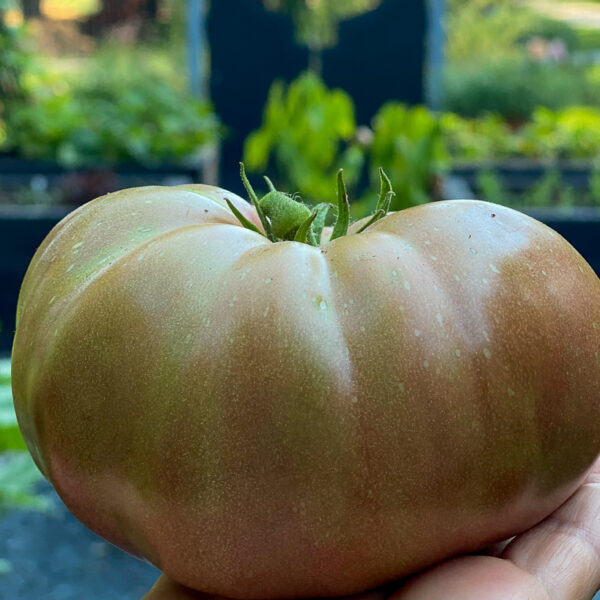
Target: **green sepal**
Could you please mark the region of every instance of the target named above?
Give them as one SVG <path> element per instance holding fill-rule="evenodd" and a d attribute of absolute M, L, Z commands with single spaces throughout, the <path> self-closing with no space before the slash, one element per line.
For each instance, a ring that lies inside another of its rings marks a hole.
<path fill-rule="evenodd" d="M 309 235 L 310 243 L 314 246 L 320 246 L 323 228 L 324 228 L 326 218 L 329 211 L 334 206 L 329 203 L 320 203 L 314 209 L 317 213 L 310 230 Z"/>
<path fill-rule="evenodd" d="M 379 170 L 380 180 L 380 188 L 379 199 L 376 208 L 376 212 L 383 209 L 386 214 L 389 210 L 391 203 L 391 201 L 395 195 L 392 186 L 391 182 L 387 175 L 386 175 L 384 171 L 380 166 Z"/>
<path fill-rule="evenodd" d="M 267 184 L 268 188 L 270 192 L 276 191 L 276 189 L 270 178 L 268 176 L 264 175 L 264 179 Z"/>
<path fill-rule="evenodd" d="M 225 200 L 229 208 L 234 215 L 246 229 L 253 231 L 260 234 L 260 235 L 264 236 L 264 233 L 244 216 L 232 203 L 229 199 L 225 198 Z"/>
<path fill-rule="evenodd" d="M 337 176 L 337 199 L 338 213 L 336 222 L 334 226 L 330 240 L 332 241 L 340 237 L 347 235 L 349 224 L 350 209 L 349 204 L 349 200 L 343 176 L 343 170 L 339 169 Z"/>
<path fill-rule="evenodd" d="M 244 164 L 240 162 L 240 175 L 245 188 L 264 228 L 267 238 L 273 242 L 277 241 L 270 223 L 264 214 L 257 196 L 252 187 L 246 175 Z"/>
<path fill-rule="evenodd" d="M 305 221 L 299 226 L 294 238 L 294 241 L 302 243 L 308 243 L 307 239 L 309 236 L 311 226 L 315 219 L 317 215 L 317 210 L 315 209 Z"/>
<path fill-rule="evenodd" d="M 371 217 L 360 229 L 355 232 L 357 234 L 362 232 L 371 225 L 386 215 L 386 213 L 382 208 L 375 213 L 371 216 Z"/>

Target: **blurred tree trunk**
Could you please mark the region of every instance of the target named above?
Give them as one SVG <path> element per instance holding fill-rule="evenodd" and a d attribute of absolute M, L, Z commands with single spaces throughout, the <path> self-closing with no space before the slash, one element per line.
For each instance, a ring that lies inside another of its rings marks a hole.
<path fill-rule="evenodd" d="M 23 15 L 25 19 L 33 18 L 40 16 L 40 0 L 22 0 L 22 5 Z"/>

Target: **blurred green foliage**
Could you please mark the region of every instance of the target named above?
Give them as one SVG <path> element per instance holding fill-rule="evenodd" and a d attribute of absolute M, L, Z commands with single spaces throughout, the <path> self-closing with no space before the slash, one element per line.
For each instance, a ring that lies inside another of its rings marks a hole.
<path fill-rule="evenodd" d="M 555 110 L 575 104 L 600 105 L 600 87 L 599 82 L 590 77 L 586 67 L 567 64 L 557 64 L 532 61 L 526 58 L 496 61 L 483 64 L 476 62 L 465 65 L 449 65 L 444 72 L 444 110 L 467 116 L 477 116 L 487 113 L 495 113 L 517 122 L 521 122 L 529 118 L 537 106 L 545 106 Z"/>
<path fill-rule="evenodd" d="M 520 43 L 531 29 L 536 16 L 528 7 L 510 0 L 448 0 L 446 30 L 448 34 L 446 53 L 448 60 L 452 65 L 494 62 L 518 58 L 522 52 Z"/>
<path fill-rule="evenodd" d="M 518 127 L 513 127 L 509 121 L 497 115 L 487 115 L 471 119 L 448 113 L 441 118 L 444 139 L 450 153 L 454 160 L 488 161 L 509 158 L 519 158 L 540 159 L 548 161 L 567 160 L 580 160 L 596 161 L 600 144 L 600 108 L 585 106 L 572 106 L 556 111 L 541 107 L 534 110 L 531 119 Z"/>
<path fill-rule="evenodd" d="M 141 44 L 124 52 L 121 44 L 103 42 L 92 57 L 80 56 L 60 61 L 43 56 L 31 46 L 23 28 L 8 27 L 0 17 L 0 151 L 13 152 L 25 158 L 55 160 L 67 167 L 104 164 L 126 161 L 148 164 L 160 161 L 175 162 L 192 160 L 220 135 L 219 123 L 209 104 L 192 97 L 187 93 L 184 76 L 172 66 L 180 51 L 179 47 Z"/>
<path fill-rule="evenodd" d="M 600 106 L 600 83 L 593 73 L 594 67 L 590 66 L 590 52 L 600 50 L 600 33 L 589 28 L 580 28 L 564 21 L 546 16 L 532 4 L 503 0 L 448 0 L 447 33 L 447 63 L 444 73 L 444 109 L 465 116 L 477 116 L 490 112 L 499 114 L 516 122 L 527 120 L 538 106 L 543 106 L 555 110 L 575 104 Z M 544 47 L 545 42 L 556 43 L 551 51 Z"/>
<path fill-rule="evenodd" d="M 273 169 L 275 183 L 288 192 L 301 192 L 305 198 L 313 202 L 324 201 L 330 197 L 333 203 L 335 196 L 335 179 L 337 170 L 343 167 L 347 184 L 352 189 L 356 186 L 364 161 L 363 151 L 356 139 L 356 126 L 354 106 L 351 98 L 341 90 L 329 90 L 315 73 L 305 73 L 288 86 L 279 81 L 272 85 L 264 111 L 262 127 L 251 134 L 245 142 L 244 161 L 248 170 L 262 173 Z"/>
<path fill-rule="evenodd" d="M 450 158 L 443 137 L 439 118 L 423 106 L 411 108 L 396 102 L 389 102 L 380 108 L 373 120 L 373 141 L 368 150 L 372 188 L 376 189 L 377 180 L 375 178 L 378 168 L 382 167 L 394 183 L 395 197 L 392 202 L 391 209 L 396 210 L 423 203 L 433 199 L 438 177 L 449 168 Z M 367 200 L 369 208 L 375 203 L 376 199 L 373 197 Z"/>
<path fill-rule="evenodd" d="M 97 62 L 94 69 L 84 74 L 68 75 L 52 73 L 30 74 L 25 81 L 26 101 L 12 106 L 5 116 L 6 137 L 3 149 L 17 151 L 21 155 L 28 158 L 55 160 L 68 167 L 90 164 L 130 161 L 147 164 L 158 161 L 180 161 L 191 157 L 218 136 L 218 122 L 208 105 L 188 97 L 162 78 L 148 71 L 143 62 L 133 71 L 117 61 L 111 62 L 106 58 Z"/>
<path fill-rule="evenodd" d="M 373 119 L 373 128 L 357 127 L 352 99 L 341 90 L 329 90 L 314 73 L 305 73 L 287 87 L 281 82 L 275 82 L 270 91 L 261 128 L 250 135 L 245 144 L 244 161 L 248 170 L 258 172 L 274 171 L 274 179 L 280 188 L 291 193 L 301 192 L 306 200 L 315 203 L 335 198 L 335 173 L 342 167 L 352 200 L 353 213 L 356 218 L 368 214 L 377 203 L 378 169 L 382 167 L 395 184 L 396 196 L 392 205 L 393 210 L 431 200 L 431 191 L 436 178 L 446 167 L 448 162 L 437 117 L 423 107 L 409 108 L 399 103 L 390 102 L 381 108 Z M 373 182 L 372 189 L 363 190 L 361 184 L 367 178 Z"/>
<path fill-rule="evenodd" d="M 593 172 L 588 193 L 576 191 L 563 183 L 554 167 L 526 193 L 514 198 L 494 172 L 484 165 L 506 159 L 529 159 L 554 165 L 561 161 L 582 160 L 596 164 L 600 141 L 600 107 L 572 106 L 562 109 L 535 108 L 530 119 L 519 125 L 504 117 L 492 114 L 471 118 L 452 113 L 436 114 L 421 106 L 408 107 L 396 102 L 385 103 L 373 118 L 370 127 L 356 125 L 351 99 L 342 90 L 329 90 L 315 74 L 305 74 L 288 86 L 278 82 L 272 87 L 266 107 L 262 126 L 246 140 L 244 158 L 248 170 L 262 173 L 271 171 L 279 188 L 290 193 L 301 192 L 306 200 L 315 203 L 333 198 L 335 191 L 335 171 L 342 165 L 348 180 L 354 218 L 359 218 L 372 212 L 377 200 L 378 168 L 382 167 L 391 179 L 396 193 L 392 209 L 397 210 L 441 197 L 440 185 L 442 176 L 457 163 L 466 162 L 482 164 L 477 187 L 483 197 L 504 204 L 552 205 L 597 204 L 600 198 L 600 174 Z"/>
<path fill-rule="evenodd" d="M 36 493 L 35 487 L 42 477 L 26 449 L 25 444 L 19 430 L 14 411 L 12 399 L 8 361 L 1 361 L 0 366 L 0 515 L 7 510 L 14 508 L 27 508 L 39 510 L 46 510 L 50 507 L 48 499 Z"/>

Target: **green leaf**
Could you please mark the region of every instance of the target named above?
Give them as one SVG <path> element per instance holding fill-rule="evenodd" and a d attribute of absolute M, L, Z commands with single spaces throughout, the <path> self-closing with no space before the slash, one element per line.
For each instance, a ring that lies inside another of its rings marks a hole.
<path fill-rule="evenodd" d="M 13 508 L 28 508 L 38 510 L 48 510 L 51 506 L 51 502 L 47 497 L 41 496 L 35 492 L 35 486 L 43 477 L 27 452 L 0 453 L 0 510 L 5 510 Z"/>

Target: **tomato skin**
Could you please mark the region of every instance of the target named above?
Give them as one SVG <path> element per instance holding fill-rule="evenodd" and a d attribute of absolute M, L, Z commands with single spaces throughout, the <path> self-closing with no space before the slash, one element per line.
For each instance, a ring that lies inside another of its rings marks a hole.
<path fill-rule="evenodd" d="M 148 559 L 179 582 L 196 589 L 233 598 L 286 598 L 351 594 L 412 573 L 451 555 L 475 550 L 525 530 L 549 514 L 575 490 L 600 450 L 600 281 L 578 253 L 553 230 L 513 210 L 477 201 L 442 201 L 390 214 L 359 234 L 341 237 L 318 248 L 294 242 L 273 243 L 241 226 L 225 206 L 226 196 L 259 228 L 260 222 L 249 205 L 226 191 L 204 186 L 181 188 L 138 188 L 103 197 L 75 211 L 53 230 L 32 261 L 21 292 L 13 354 L 13 389 L 18 419 L 33 458 L 74 514 L 93 530 L 124 549 Z"/>

